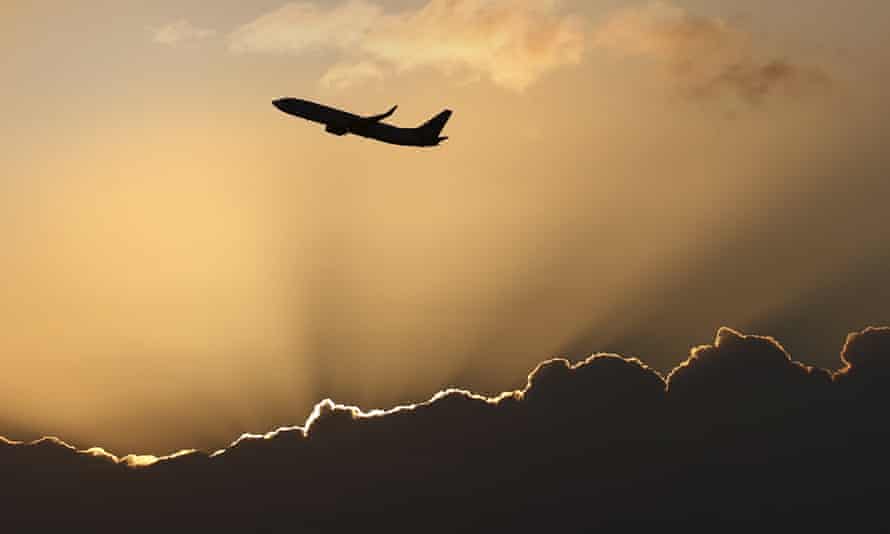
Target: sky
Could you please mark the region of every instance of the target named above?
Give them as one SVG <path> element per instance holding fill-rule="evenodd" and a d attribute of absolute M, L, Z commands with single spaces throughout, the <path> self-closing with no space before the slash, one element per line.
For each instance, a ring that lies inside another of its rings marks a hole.
<path fill-rule="evenodd" d="M 846 333 L 890 322 L 886 210 L 890 161 L 882 145 L 890 126 L 887 114 L 889 8 L 884 2 L 812 0 L 804 7 L 764 1 L 583 2 L 475 0 L 258 2 L 38 2 L 8 2 L 0 9 L 4 118 L 0 125 L 0 278 L 4 285 L 0 434 L 18 440 L 51 433 L 83 447 L 99 443 L 116 453 L 163 453 L 191 447 L 213 449 L 240 435 L 303 421 L 315 402 L 326 397 L 370 409 L 423 400 L 448 385 L 491 394 L 520 387 L 535 364 L 556 355 L 578 360 L 600 351 L 635 356 L 665 373 L 723 326 L 777 337 L 795 358 L 834 369 Z M 350 136 L 339 138 L 277 111 L 270 101 L 285 96 L 308 98 L 365 115 L 400 106 L 391 123 L 414 127 L 446 107 L 456 112 L 443 133 L 449 140 L 433 150 L 393 147 Z"/>

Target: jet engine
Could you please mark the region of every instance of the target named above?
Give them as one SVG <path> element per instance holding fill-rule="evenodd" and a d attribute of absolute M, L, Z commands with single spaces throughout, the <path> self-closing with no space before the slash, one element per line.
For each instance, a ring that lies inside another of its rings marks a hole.
<path fill-rule="evenodd" d="M 348 133 L 348 127 L 340 125 L 328 124 L 325 129 L 325 131 L 334 135 L 342 136 Z"/>

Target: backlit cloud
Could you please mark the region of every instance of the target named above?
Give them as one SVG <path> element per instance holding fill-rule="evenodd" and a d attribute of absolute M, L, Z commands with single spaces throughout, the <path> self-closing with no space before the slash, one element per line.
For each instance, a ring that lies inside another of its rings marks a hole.
<path fill-rule="evenodd" d="M 181 19 L 164 26 L 153 30 L 153 39 L 156 43 L 173 46 L 186 42 L 197 41 L 211 37 L 215 35 L 216 31 L 212 29 L 199 27 L 184 19 Z"/>
<path fill-rule="evenodd" d="M 754 38 L 750 33 L 732 25 L 724 19 L 693 15 L 684 9 L 659 1 L 642 6 L 620 9 L 610 15 L 594 34 L 594 46 L 627 56 L 641 57 L 656 62 L 691 97 L 705 97 L 731 93 L 751 102 L 756 102 L 773 93 L 780 92 L 797 95 L 828 84 L 830 78 L 820 69 L 766 54 L 755 46 Z"/>
<path fill-rule="evenodd" d="M 489 0 L 431 0 L 422 7 L 389 14 L 376 4 L 365 0 L 350 0 L 327 8 L 314 3 L 302 2 L 290 3 L 239 28 L 231 36 L 230 49 L 239 52 L 279 53 L 301 54 L 312 49 L 332 50 L 352 60 L 351 65 L 364 65 L 360 68 L 333 67 L 323 78 L 328 85 L 346 86 L 377 77 L 382 66 L 391 71 L 408 71 L 421 68 L 432 68 L 447 74 L 465 78 L 486 77 L 499 86 L 521 91 L 550 71 L 562 66 L 576 64 L 581 60 L 585 40 L 580 16 L 560 13 L 556 2 Z"/>
<path fill-rule="evenodd" d="M 3 521 L 12 526 L 77 525 L 93 532 L 120 531 L 119 522 L 151 524 L 153 530 L 284 530 L 338 532 L 362 530 L 458 532 L 576 532 L 598 530 L 627 520 L 684 523 L 690 532 L 729 519 L 772 527 L 814 525 L 829 519 L 841 520 L 853 531 L 883 518 L 890 434 L 883 423 L 888 396 L 890 329 L 867 329 L 849 337 L 840 359 L 848 366 L 836 373 L 799 364 L 772 338 L 746 335 L 724 327 L 711 345 L 699 346 L 666 380 L 638 360 L 600 354 L 574 364 L 560 358 L 544 362 L 532 371 L 524 388 L 491 398 L 460 390 L 446 390 L 422 403 L 371 412 L 325 400 L 317 405 L 303 426 L 285 427 L 263 434 L 247 434 L 215 454 L 187 450 L 168 456 L 116 456 L 98 447 L 82 451 L 54 437 L 25 443 L 0 438 L 0 496 L 7 505 Z"/>

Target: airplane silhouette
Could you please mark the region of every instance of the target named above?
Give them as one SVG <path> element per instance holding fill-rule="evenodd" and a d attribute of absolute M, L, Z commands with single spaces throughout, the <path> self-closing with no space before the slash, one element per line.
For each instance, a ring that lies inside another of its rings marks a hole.
<path fill-rule="evenodd" d="M 407 146 L 436 146 L 448 138 L 439 135 L 452 114 L 452 110 L 445 110 L 420 126 L 413 128 L 401 128 L 382 122 L 396 111 L 397 106 L 382 114 L 370 116 L 361 116 L 313 102 L 294 98 L 283 98 L 273 101 L 274 106 L 285 113 L 325 125 L 325 132 L 341 136 L 349 133 L 392 144 Z"/>

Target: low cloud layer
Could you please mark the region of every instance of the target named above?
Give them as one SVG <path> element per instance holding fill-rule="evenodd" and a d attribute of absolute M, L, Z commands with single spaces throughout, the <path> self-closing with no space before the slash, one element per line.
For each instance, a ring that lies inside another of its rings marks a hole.
<path fill-rule="evenodd" d="M 613 13 L 594 34 L 594 45 L 622 56 L 638 57 L 655 62 L 666 72 L 685 94 L 699 99 L 730 93 L 755 104 L 771 94 L 802 95 L 822 88 L 829 83 L 829 77 L 820 69 L 771 55 L 757 48 L 754 35 L 722 19 L 695 15 L 682 8 L 660 1 L 641 6 L 621 9 Z"/>
<path fill-rule="evenodd" d="M 154 42 L 165 45 L 173 46 L 185 43 L 203 40 L 211 37 L 215 35 L 216 31 L 212 29 L 199 27 L 194 25 L 186 19 L 181 19 L 164 26 L 153 30 L 153 38 Z"/>
<path fill-rule="evenodd" d="M 186 450 L 168 457 L 139 456 L 117 457 L 97 448 L 82 451 L 51 437 L 27 444 L 0 439 L 0 461 L 7 525 L 77 524 L 95 531 L 116 531 L 124 521 L 147 528 L 306 529 L 316 532 L 339 532 L 365 529 L 395 531 L 586 531 L 628 521 L 669 522 L 695 528 L 743 520 L 754 525 L 803 528 L 837 520 L 853 530 L 881 518 L 890 464 L 885 453 L 890 437 L 883 413 L 890 394 L 890 328 L 871 328 L 849 336 L 841 355 L 843 367 L 836 373 L 798 363 L 774 340 L 722 328 L 713 344 L 694 348 L 689 358 L 665 378 L 637 360 L 601 354 L 575 364 L 559 359 L 544 362 L 530 374 L 525 388 L 490 398 L 459 390 L 442 391 L 425 403 L 369 413 L 327 400 L 318 404 L 305 424 L 258 435 L 246 435 L 214 454 Z"/>
<path fill-rule="evenodd" d="M 302 54 L 315 50 L 334 51 L 342 56 L 342 62 L 324 75 L 327 84 L 339 87 L 349 86 L 371 77 L 378 78 L 380 72 L 400 72 L 429 68 L 463 78 L 486 77 L 499 86 L 521 91 L 554 69 L 580 62 L 585 44 L 580 17 L 561 13 L 556 2 L 489 0 L 431 0 L 420 8 L 386 14 L 378 4 L 365 0 L 348 0 L 329 7 L 310 2 L 289 3 L 237 29 L 231 36 L 230 49 L 239 52 Z"/>

